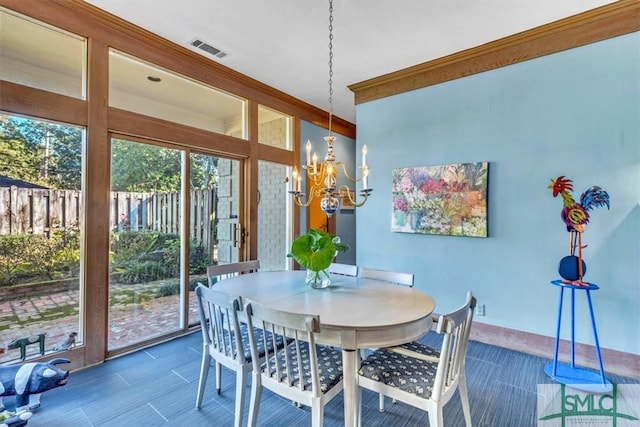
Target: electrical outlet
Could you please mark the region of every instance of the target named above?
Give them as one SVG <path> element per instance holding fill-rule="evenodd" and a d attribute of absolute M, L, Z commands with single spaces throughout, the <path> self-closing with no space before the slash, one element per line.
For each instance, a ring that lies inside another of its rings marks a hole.
<path fill-rule="evenodd" d="M 476 307 L 476 315 L 479 316 L 485 316 L 485 305 L 483 304 L 477 304 Z"/>

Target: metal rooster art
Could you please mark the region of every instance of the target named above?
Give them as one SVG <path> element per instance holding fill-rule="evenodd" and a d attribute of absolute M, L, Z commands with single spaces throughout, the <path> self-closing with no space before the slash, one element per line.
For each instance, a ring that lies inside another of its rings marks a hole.
<path fill-rule="evenodd" d="M 569 233 L 569 245 L 570 255 L 563 258 L 560 262 L 559 271 L 564 283 L 582 286 L 589 283 L 583 281 L 583 277 L 586 271 L 586 266 L 582 257 L 582 251 L 587 245 L 582 245 L 581 236 L 590 218 L 589 212 L 595 208 L 605 206 L 609 209 L 610 205 L 608 193 L 598 186 L 592 186 L 582 193 L 579 203 L 575 201 L 571 194 L 573 190 L 572 180 L 561 176 L 555 179 L 551 179 L 551 183 L 548 188 L 552 190 L 554 197 L 562 196 L 563 208 L 561 212 L 561 217 L 564 222 Z"/>

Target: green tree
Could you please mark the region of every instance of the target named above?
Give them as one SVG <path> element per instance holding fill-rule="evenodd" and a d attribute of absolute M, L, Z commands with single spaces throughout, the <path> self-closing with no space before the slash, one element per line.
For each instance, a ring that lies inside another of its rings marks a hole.
<path fill-rule="evenodd" d="M 0 164 L 0 173 L 6 176 L 27 181 L 48 187 L 79 190 L 81 185 L 82 132 L 80 128 L 38 120 L 0 115 L 0 156 L 2 160 Z"/>
<path fill-rule="evenodd" d="M 217 183 L 217 170 L 218 158 L 209 155 L 199 154 L 192 154 L 191 159 L 190 188 L 213 188 Z"/>
<path fill-rule="evenodd" d="M 4 115 L 0 115 L 0 174 L 10 177 L 53 188 L 80 190 L 81 186 L 82 142 L 82 129 L 76 127 L 44 121 Z M 181 173 L 181 150 L 115 139 L 112 144 L 112 191 L 161 192 L 178 191 L 180 187 Z M 212 188 L 217 182 L 217 158 L 206 154 L 192 154 L 191 159 L 190 184 L 192 188 Z"/>
<path fill-rule="evenodd" d="M 112 144 L 112 179 L 111 183 L 112 191 L 159 192 L 176 191 L 180 189 L 181 160 L 180 151 L 173 149 L 115 139 Z"/>
<path fill-rule="evenodd" d="M 112 178 L 111 185 L 113 191 L 158 192 L 178 191 L 180 187 L 181 173 L 181 151 L 174 149 L 115 139 L 112 143 Z M 191 159 L 190 184 L 191 188 L 209 188 L 217 184 L 217 158 L 209 155 L 199 154 L 192 154 Z"/>

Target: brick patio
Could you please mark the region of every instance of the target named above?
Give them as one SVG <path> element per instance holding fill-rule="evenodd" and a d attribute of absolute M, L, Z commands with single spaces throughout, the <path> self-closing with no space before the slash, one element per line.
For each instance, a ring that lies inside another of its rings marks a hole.
<path fill-rule="evenodd" d="M 42 333 L 46 333 L 45 349 L 46 353 L 52 352 L 53 347 L 61 344 L 71 332 L 79 332 L 78 304 L 79 290 L 66 290 L 46 295 L 0 302 L 0 327 L 9 326 L 0 332 L 0 348 L 5 348 L 9 342 L 16 338 Z M 165 296 L 134 304 L 112 304 L 109 314 L 109 349 L 115 349 L 137 342 L 141 340 L 179 329 L 179 295 Z M 0 363 L 19 360 L 20 351 L 16 349 L 0 354 Z M 189 314 L 190 322 L 197 320 L 198 316 L 194 292 L 189 292 L 190 309 Z M 27 346 L 27 357 L 39 354 L 38 344 Z M 53 312 L 59 312 L 64 310 L 73 311 L 70 315 L 53 319 L 49 318 Z M 112 292 L 127 288 L 132 289 L 131 285 L 112 284 L 109 289 Z M 144 285 L 149 292 L 163 285 L 162 281 Z M 21 326 L 15 321 L 16 317 L 20 322 L 31 321 L 28 326 Z M 141 285 L 135 285 L 138 292 Z"/>

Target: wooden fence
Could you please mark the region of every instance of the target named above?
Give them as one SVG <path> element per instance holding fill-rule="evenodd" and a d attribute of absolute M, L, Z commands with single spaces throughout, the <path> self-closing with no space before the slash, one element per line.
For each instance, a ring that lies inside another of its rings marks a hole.
<path fill-rule="evenodd" d="M 29 233 L 50 235 L 52 231 L 62 228 L 79 227 L 83 203 L 81 191 L 22 188 L 12 186 L 0 188 L 0 235 Z M 157 231 L 167 233 L 180 233 L 180 192 L 156 193 L 112 192 L 109 212 L 112 231 Z M 215 217 L 216 194 L 214 189 L 191 190 L 190 225 L 190 237 L 205 247 L 212 248 L 214 243 L 212 228 Z"/>

